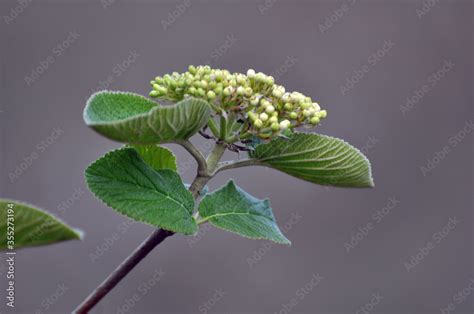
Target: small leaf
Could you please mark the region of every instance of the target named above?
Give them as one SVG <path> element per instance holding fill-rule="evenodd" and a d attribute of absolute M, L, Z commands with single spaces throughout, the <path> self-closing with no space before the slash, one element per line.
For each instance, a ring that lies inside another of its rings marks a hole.
<path fill-rule="evenodd" d="M 173 105 L 162 106 L 140 95 L 124 92 L 101 91 L 92 95 L 88 101 L 84 111 L 84 119 L 86 124 L 105 137 L 121 142 L 136 144 L 154 144 L 171 142 L 189 138 L 201 129 L 209 119 L 211 111 L 210 106 L 206 101 L 194 98 L 187 98 Z"/>
<path fill-rule="evenodd" d="M 176 171 L 177 169 L 176 158 L 172 151 L 164 147 L 159 146 L 155 145 L 133 145 L 132 147 L 137 150 L 142 159 L 151 167 L 155 170 L 168 169 Z"/>
<path fill-rule="evenodd" d="M 0 199 L 0 213 L 1 217 L 0 224 L 0 250 L 10 249 L 10 245 L 14 249 L 51 244 L 58 242 L 76 239 L 81 239 L 81 232 L 70 227 L 50 214 L 40 209 L 28 204 L 12 200 L 4 199 Z M 9 241 L 14 239 L 14 243 Z"/>
<path fill-rule="evenodd" d="M 169 169 L 155 170 L 146 164 L 134 148 L 128 147 L 110 152 L 90 165 L 86 170 L 85 177 L 90 190 L 105 203 L 122 214 L 131 218 L 163 229 L 186 234 L 194 234 L 197 230 L 197 225 L 192 215 L 194 207 L 194 200 L 192 194 L 186 189 L 177 173 Z"/>
<path fill-rule="evenodd" d="M 250 157 L 257 159 L 257 164 L 270 167 L 279 170 L 296 177 L 316 184 L 346 187 L 370 187 L 374 186 L 371 171 L 370 161 L 357 149 L 342 140 L 324 135 L 303 133 L 295 133 L 287 139 L 277 138 L 267 143 L 258 145 Z"/>
<path fill-rule="evenodd" d="M 290 244 L 290 241 L 282 234 L 277 225 L 268 200 L 260 200 L 250 195 L 240 188 L 235 186 L 234 182 L 231 180 L 222 188 L 212 193 L 206 195 L 199 205 L 199 212 L 204 221 L 208 221 L 213 225 L 219 228 L 236 233 L 242 236 L 255 239 L 265 239 L 284 244 Z"/>

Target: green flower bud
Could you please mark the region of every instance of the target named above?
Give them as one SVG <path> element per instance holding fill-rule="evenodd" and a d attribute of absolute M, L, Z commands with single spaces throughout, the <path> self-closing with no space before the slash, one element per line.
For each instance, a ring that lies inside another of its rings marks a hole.
<path fill-rule="evenodd" d="M 270 114 L 274 112 L 275 110 L 275 108 L 271 105 L 267 106 L 267 108 L 266 106 L 265 111 Z"/>
<path fill-rule="evenodd" d="M 290 103 L 285 103 L 284 108 L 285 110 L 289 111 L 293 109 L 293 105 Z"/>
<path fill-rule="evenodd" d="M 274 131 L 278 131 L 280 130 L 280 126 L 279 123 L 276 122 L 271 124 L 271 129 Z"/>
<path fill-rule="evenodd" d="M 159 90 L 159 89 L 161 86 L 157 84 L 154 84 L 153 87 L 154 90 Z"/>
<path fill-rule="evenodd" d="M 252 88 L 248 87 L 246 88 L 245 89 L 245 96 L 249 97 L 251 96 L 253 92 Z"/>
<path fill-rule="evenodd" d="M 258 119 L 258 115 L 253 112 L 248 112 L 248 116 L 251 121 L 253 122 Z"/>
<path fill-rule="evenodd" d="M 250 103 L 252 106 L 257 106 L 259 102 L 259 98 L 257 96 L 253 96 L 255 97 L 251 98 Z"/>
<path fill-rule="evenodd" d="M 268 121 L 271 123 L 273 123 L 278 122 L 278 118 L 276 116 L 272 116 Z"/>
<path fill-rule="evenodd" d="M 202 97 L 206 95 L 205 91 L 201 88 L 198 88 L 197 90 L 197 94 Z"/>
<path fill-rule="evenodd" d="M 216 97 L 216 93 L 215 95 L 214 91 L 208 91 L 207 94 L 207 98 L 213 100 L 211 99 L 215 99 Z"/>
<path fill-rule="evenodd" d="M 291 112 L 289 116 L 290 116 L 290 118 L 294 120 L 297 119 L 298 115 L 296 112 Z"/>
<path fill-rule="evenodd" d="M 311 118 L 310 123 L 314 125 L 318 124 L 320 121 L 320 119 L 319 118 L 315 116 L 316 117 Z"/>
<path fill-rule="evenodd" d="M 231 86 L 227 86 L 229 87 L 224 88 L 223 92 L 225 96 L 229 96 L 234 92 L 234 88 Z"/>
<path fill-rule="evenodd" d="M 253 123 L 253 125 L 257 128 L 261 128 L 263 126 L 263 122 L 259 119 L 256 119 Z"/>
<path fill-rule="evenodd" d="M 155 82 L 159 84 L 163 82 L 163 80 L 160 76 L 156 76 L 154 80 Z"/>
<path fill-rule="evenodd" d="M 271 104 L 267 99 L 263 98 L 262 98 L 260 102 L 262 107 L 265 109 L 267 107 L 271 105 Z"/>
<path fill-rule="evenodd" d="M 200 87 L 204 89 L 208 87 L 208 85 L 207 81 L 203 80 L 201 80 L 200 83 Z"/>
<path fill-rule="evenodd" d="M 269 117 L 268 116 L 266 113 L 261 113 L 259 117 L 261 121 L 265 122 L 266 121 L 267 121 Z"/>
<path fill-rule="evenodd" d="M 221 86 L 218 86 L 214 88 L 214 92 L 218 95 L 222 94 L 223 90 Z"/>
<path fill-rule="evenodd" d="M 325 110 L 321 110 L 320 113 L 320 117 L 322 118 L 326 118 L 327 116 L 327 111 Z"/>
<path fill-rule="evenodd" d="M 245 89 L 241 86 L 240 85 L 237 89 L 237 94 L 241 96 L 245 94 Z"/>
<path fill-rule="evenodd" d="M 301 109 L 307 109 L 312 105 L 309 103 L 303 103 L 300 105 Z"/>
<path fill-rule="evenodd" d="M 155 90 L 152 90 L 149 94 L 150 97 L 157 97 L 159 96 L 159 92 Z"/>

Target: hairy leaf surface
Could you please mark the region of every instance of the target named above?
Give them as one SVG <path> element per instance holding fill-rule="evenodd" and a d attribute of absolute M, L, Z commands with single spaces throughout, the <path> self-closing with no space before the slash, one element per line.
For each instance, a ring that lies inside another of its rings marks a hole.
<path fill-rule="evenodd" d="M 371 173 L 371 167 L 369 161 L 359 150 L 342 140 L 324 135 L 303 133 L 294 133 L 287 139 L 281 138 L 277 138 L 267 143 L 257 145 L 254 151 L 249 155 L 253 158 L 257 160 L 257 164 L 270 167 L 281 171 L 293 176 L 316 184 L 346 187 L 371 187 L 374 185 Z"/>
<path fill-rule="evenodd" d="M 242 236 L 255 239 L 265 239 L 284 244 L 290 244 L 290 242 L 281 232 L 277 224 L 268 200 L 261 200 L 254 197 L 235 185 L 231 179 L 225 186 L 218 190 L 205 196 L 199 205 L 199 212 L 202 218 L 209 221 L 213 225 L 219 228 L 236 233 Z"/>
<path fill-rule="evenodd" d="M 0 220 L 0 250 L 10 249 L 9 246 L 13 244 L 13 249 L 51 244 L 58 242 L 77 239 L 81 239 L 82 232 L 70 227 L 57 218 L 46 212 L 34 206 L 21 202 L 5 199 L 0 199 L 0 214 L 2 218 Z M 14 243 L 8 243 L 12 238 Z"/>
<path fill-rule="evenodd" d="M 139 221 L 171 231 L 187 234 L 194 234 L 197 230 L 197 226 L 192 214 L 194 206 L 194 200 L 191 193 L 186 189 L 177 173 L 169 169 L 154 170 L 151 166 L 147 165 L 134 148 L 128 147 L 110 152 L 90 165 L 86 170 L 85 174 L 87 183 L 91 191 L 106 204 L 122 214 Z"/>
<path fill-rule="evenodd" d="M 88 101 L 84 111 L 84 119 L 86 124 L 105 137 L 121 142 L 136 144 L 154 144 L 172 142 L 189 138 L 201 129 L 208 122 L 211 111 L 210 106 L 206 101 L 194 98 L 188 98 L 172 105 L 163 106 L 140 95 L 126 92 L 101 91 L 92 95 Z"/>

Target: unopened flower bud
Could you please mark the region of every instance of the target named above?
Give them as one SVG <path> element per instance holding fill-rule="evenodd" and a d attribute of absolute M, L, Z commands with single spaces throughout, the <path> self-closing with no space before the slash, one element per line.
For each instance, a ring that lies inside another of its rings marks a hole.
<path fill-rule="evenodd" d="M 279 125 L 280 125 L 280 129 L 283 130 L 284 130 L 290 127 L 291 123 L 289 120 L 285 120 L 281 121 Z"/>
<path fill-rule="evenodd" d="M 207 98 L 210 99 L 215 99 L 216 97 L 216 95 L 214 91 L 208 91 L 207 94 Z"/>
<path fill-rule="evenodd" d="M 316 116 L 312 118 L 311 117 L 310 123 L 314 125 L 318 124 L 320 121 L 320 119 Z"/>
<path fill-rule="evenodd" d="M 298 115 L 296 112 L 291 112 L 289 116 L 290 116 L 290 118 L 294 120 L 295 119 L 297 119 Z"/>
<path fill-rule="evenodd" d="M 247 76 L 250 78 L 255 78 L 256 74 L 254 70 L 253 69 L 249 69 L 247 72 Z"/>
<path fill-rule="evenodd" d="M 290 103 L 285 103 L 284 108 L 285 110 L 289 111 L 293 109 L 293 105 Z"/>
<path fill-rule="evenodd" d="M 275 116 L 271 116 L 273 117 L 270 117 L 268 121 L 271 123 L 273 123 L 278 122 L 278 118 Z"/>
<path fill-rule="evenodd" d="M 318 103 L 316 102 L 313 103 L 313 107 L 316 111 L 320 111 L 321 109 Z"/>
<path fill-rule="evenodd" d="M 263 122 L 259 119 L 256 119 L 253 124 L 256 128 L 261 128 L 263 126 Z"/>
<path fill-rule="evenodd" d="M 237 94 L 241 96 L 245 94 L 245 89 L 241 86 L 240 85 L 237 89 Z"/>
<path fill-rule="evenodd" d="M 279 123 L 276 122 L 271 124 L 271 129 L 274 131 L 278 131 L 280 130 L 280 126 Z"/>
<path fill-rule="evenodd" d="M 149 94 L 150 97 L 157 97 L 159 96 L 159 92 L 155 90 L 152 90 Z"/>
<path fill-rule="evenodd" d="M 267 121 L 269 117 L 268 116 L 266 113 L 261 113 L 259 117 L 261 121 L 265 122 L 266 121 Z"/>
<path fill-rule="evenodd" d="M 320 117 L 322 118 L 326 118 L 327 116 L 327 111 L 325 110 L 321 110 L 320 113 Z"/>
<path fill-rule="evenodd" d="M 266 107 L 265 110 L 268 114 L 270 114 L 274 112 L 275 110 L 275 108 L 271 105 L 270 105 Z"/>

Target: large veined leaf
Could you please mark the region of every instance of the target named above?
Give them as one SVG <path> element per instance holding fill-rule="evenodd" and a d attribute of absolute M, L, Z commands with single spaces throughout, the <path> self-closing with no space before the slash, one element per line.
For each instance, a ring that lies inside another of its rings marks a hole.
<path fill-rule="evenodd" d="M 92 95 L 88 101 L 84 111 L 84 119 L 86 124 L 105 137 L 121 142 L 139 144 L 152 144 L 172 142 L 189 138 L 201 129 L 208 122 L 211 111 L 208 103 L 203 100 L 194 98 L 187 98 L 175 104 L 163 106 L 140 95 L 126 92 L 118 92 L 102 91 Z"/>
<path fill-rule="evenodd" d="M 274 168 L 301 179 L 318 184 L 346 187 L 371 187 L 374 185 L 371 173 L 371 167 L 367 158 L 357 149 L 342 140 L 324 135 L 304 133 L 293 133 L 288 139 L 278 138 L 264 144 L 257 145 L 251 157 L 257 160 L 257 164 Z"/>
<path fill-rule="evenodd" d="M 85 177 L 90 190 L 105 203 L 120 213 L 138 221 L 171 231 L 187 234 L 194 234 L 197 230 L 197 225 L 192 215 L 194 207 L 194 200 L 192 194 L 184 186 L 179 176 L 175 171 L 168 169 L 155 170 L 144 162 L 137 151 L 131 147 L 127 147 L 110 152 L 90 165 L 86 170 Z"/>
<path fill-rule="evenodd" d="M 172 151 L 164 147 L 156 145 L 134 145 L 133 148 L 138 151 L 139 154 L 145 162 L 147 164 L 151 167 L 156 170 L 165 169 L 170 169 L 176 171 L 177 169 L 176 158 Z"/>
<path fill-rule="evenodd" d="M 58 242 L 76 239 L 81 239 L 81 232 L 70 227 L 55 217 L 36 207 L 22 202 L 5 199 L 0 199 L 0 214 L 2 218 L 0 220 L 0 250 L 13 249 L 51 244 Z"/>
<path fill-rule="evenodd" d="M 219 228 L 236 233 L 242 236 L 255 239 L 265 239 L 284 244 L 290 244 L 290 242 L 281 232 L 277 224 L 268 200 L 261 200 L 254 197 L 235 185 L 231 179 L 225 186 L 218 190 L 205 196 L 199 205 L 199 212 L 204 221 L 208 221 L 213 225 Z"/>

